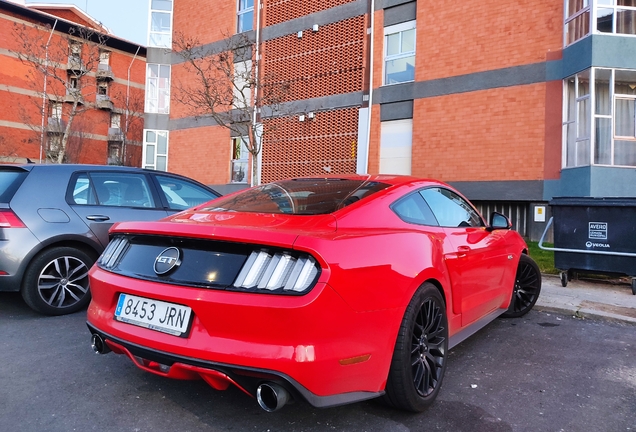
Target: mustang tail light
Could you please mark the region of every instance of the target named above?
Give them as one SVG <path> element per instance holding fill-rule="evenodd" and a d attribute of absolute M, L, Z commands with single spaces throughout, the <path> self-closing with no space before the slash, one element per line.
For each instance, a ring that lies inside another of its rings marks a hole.
<path fill-rule="evenodd" d="M 13 211 L 9 210 L 0 210 L 0 228 L 25 228 L 25 225 L 23 223 Z"/>
<path fill-rule="evenodd" d="M 285 252 L 277 252 L 273 253 L 265 250 L 252 252 L 243 266 L 233 285 L 235 288 L 260 289 L 271 291 L 281 289 L 301 293 L 306 291 L 312 286 L 319 271 L 318 265 L 313 257 L 306 255 L 295 257 Z"/>
<path fill-rule="evenodd" d="M 112 239 L 107 246 L 98 260 L 98 265 L 106 269 L 112 269 L 115 265 L 118 259 L 121 255 L 124 250 L 129 243 L 125 237 L 121 236 L 117 236 Z"/>

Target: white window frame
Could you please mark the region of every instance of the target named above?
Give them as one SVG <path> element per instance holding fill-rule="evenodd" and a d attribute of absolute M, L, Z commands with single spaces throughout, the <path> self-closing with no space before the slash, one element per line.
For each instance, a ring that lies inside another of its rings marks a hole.
<path fill-rule="evenodd" d="M 618 6 L 616 0 L 612 0 L 612 4 L 607 5 L 603 4 L 599 4 L 598 0 L 588 0 L 586 4 L 580 10 L 569 15 L 568 6 L 570 0 L 564 0 L 564 19 L 563 46 L 566 47 L 593 34 L 616 35 L 632 37 L 636 37 L 636 33 L 617 33 L 617 25 L 619 12 L 633 11 L 636 19 L 636 7 L 630 6 Z M 588 29 L 588 33 L 581 35 L 576 39 L 568 41 L 568 25 L 586 13 L 589 15 Z M 611 10 L 611 14 L 612 28 L 612 32 L 598 32 L 598 16 L 600 10 Z"/>
<path fill-rule="evenodd" d="M 153 63 L 148 63 L 146 71 L 145 109 L 146 113 L 170 114 L 170 96 L 171 74 L 171 66 L 169 65 Z M 153 67 L 157 67 L 157 76 L 153 76 L 151 72 Z M 167 77 L 161 76 L 161 71 L 167 69 Z M 160 101 L 164 101 L 164 105 L 160 107 Z"/>
<path fill-rule="evenodd" d="M 633 141 L 636 147 L 636 129 L 633 136 L 617 136 L 616 127 L 617 111 L 616 104 L 617 100 L 633 100 L 636 106 L 636 94 L 619 94 L 615 92 L 616 73 L 622 69 L 600 67 L 585 70 L 564 80 L 563 105 L 563 146 L 562 167 L 566 169 L 584 166 L 606 166 L 636 168 L 636 166 L 618 163 L 615 159 L 615 153 L 616 141 Z M 608 157 L 610 163 L 598 163 L 595 156 L 597 147 L 596 138 L 596 125 L 598 119 L 611 119 L 610 150 Z M 596 112 L 596 84 L 597 70 L 610 71 L 609 94 L 609 100 L 610 114 L 601 114 Z M 589 140 L 588 160 L 582 161 L 575 159 L 575 163 L 568 165 L 568 144 L 567 127 L 573 125 L 576 132 L 575 145 L 576 158 L 578 155 L 578 143 Z M 574 89 L 575 93 L 574 103 L 577 105 L 574 109 L 575 119 L 568 118 L 567 103 L 569 97 L 567 80 L 575 79 Z M 579 95 L 579 75 L 584 74 L 589 71 L 589 94 Z M 589 118 L 581 118 L 580 103 L 588 103 L 590 107 L 589 112 Z M 588 124 L 589 134 L 581 134 L 581 126 L 584 122 Z"/>
<path fill-rule="evenodd" d="M 170 0 L 164 0 L 166 1 L 170 1 L 171 5 L 170 10 L 156 9 L 153 8 L 153 0 L 150 0 L 150 6 L 148 18 L 148 46 L 151 47 L 166 48 L 170 49 L 172 45 L 173 13 L 174 1 Z M 153 15 L 162 14 L 169 14 L 169 29 L 164 31 L 152 31 Z"/>
<path fill-rule="evenodd" d="M 252 7 L 244 7 L 248 0 L 237 0 L 237 33 L 240 33 L 253 30 L 254 28 L 253 17 L 254 19 L 254 1 L 252 0 Z M 249 28 L 243 28 L 241 25 L 243 16 L 250 13 L 252 14 L 252 22 L 250 22 Z"/>
<path fill-rule="evenodd" d="M 415 79 L 415 72 L 412 80 L 396 82 L 397 83 L 387 83 L 386 68 L 387 70 L 387 63 L 391 61 L 398 60 L 410 57 L 415 58 L 416 54 L 417 40 L 417 35 L 414 39 L 412 51 L 403 52 L 400 47 L 400 53 L 393 55 L 387 55 L 388 45 L 388 36 L 398 33 L 402 33 L 411 30 L 416 30 L 416 20 L 410 21 L 390 26 L 384 27 L 384 38 L 382 78 L 383 85 L 389 85 L 400 84 L 406 82 L 413 82 Z M 402 44 L 402 39 L 400 36 L 400 45 Z"/>
<path fill-rule="evenodd" d="M 233 183 L 248 183 L 249 175 L 248 169 L 249 169 L 249 154 L 247 143 L 249 139 L 247 136 L 241 136 L 239 137 L 232 137 L 231 142 L 232 157 L 231 161 L 230 182 Z M 239 179 L 236 179 L 234 174 L 235 170 L 239 165 L 243 165 L 244 168 L 243 173 L 243 178 Z M 240 146 L 239 153 L 239 157 L 235 158 L 236 154 L 235 149 L 238 143 Z"/>
<path fill-rule="evenodd" d="M 142 168 L 158 170 L 157 165 L 158 165 L 157 161 L 158 157 L 165 157 L 165 170 L 161 171 L 168 171 L 169 135 L 169 131 L 165 130 L 145 129 L 144 128 L 143 135 L 142 167 Z M 164 135 L 166 138 L 166 149 L 165 153 L 158 153 L 158 139 L 156 138 L 154 142 L 148 142 L 148 132 L 157 134 L 154 136 Z M 151 163 L 147 161 L 149 148 L 153 148 L 153 154 Z"/>

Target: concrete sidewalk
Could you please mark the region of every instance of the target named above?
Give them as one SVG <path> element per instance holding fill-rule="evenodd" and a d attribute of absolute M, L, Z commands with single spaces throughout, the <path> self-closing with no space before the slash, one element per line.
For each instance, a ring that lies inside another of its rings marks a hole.
<path fill-rule="evenodd" d="M 632 295 L 631 284 L 624 282 L 611 281 L 613 282 L 581 280 L 571 280 L 566 287 L 562 287 L 560 279 L 557 275 L 547 275 L 543 275 L 541 294 L 534 308 L 538 310 L 561 312 L 584 318 L 598 318 L 614 320 L 636 324 L 636 295 Z"/>

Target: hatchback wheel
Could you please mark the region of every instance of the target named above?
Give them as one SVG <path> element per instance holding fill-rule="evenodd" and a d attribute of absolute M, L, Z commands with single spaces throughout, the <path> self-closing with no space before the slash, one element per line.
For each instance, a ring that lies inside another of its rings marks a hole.
<path fill-rule="evenodd" d="M 29 266 L 26 272 L 21 292 L 26 303 L 33 309 L 41 313 L 49 315 L 61 315 L 75 312 L 87 306 L 90 301 L 88 271 L 95 261 L 92 257 L 80 250 L 68 247 L 55 247 L 36 256 Z"/>
<path fill-rule="evenodd" d="M 436 287 L 429 283 L 424 283 L 416 292 L 406 310 L 397 339 L 387 382 L 384 401 L 397 408 L 418 412 L 422 411 L 434 401 L 440 389 L 445 370 L 448 351 L 448 330 L 446 310 L 444 300 Z"/>
<path fill-rule="evenodd" d="M 541 275 L 539 267 L 529 256 L 522 254 L 520 258 L 515 280 L 511 302 L 509 308 L 501 317 L 521 317 L 530 311 L 535 304 L 539 296 L 541 288 Z"/>

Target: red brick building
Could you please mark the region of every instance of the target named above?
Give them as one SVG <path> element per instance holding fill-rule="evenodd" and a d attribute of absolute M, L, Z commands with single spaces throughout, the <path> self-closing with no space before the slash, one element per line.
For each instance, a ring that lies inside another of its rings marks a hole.
<path fill-rule="evenodd" d="M 64 162 L 139 165 L 142 151 L 143 112 L 145 61 L 145 48 L 109 34 L 108 30 L 75 6 L 63 5 L 29 4 L 19 1 L 0 0 L 0 114 L 0 160 L 11 162 L 55 162 L 58 154 Z M 60 155 L 64 136 L 68 137 L 64 153 Z"/>
<path fill-rule="evenodd" d="M 276 122 L 275 131 L 263 137 L 259 180 L 266 182 L 292 176 L 358 172 L 407 174 L 437 178 L 455 185 L 487 214 L 496 209 L 508 213 L 518 231 L 536 239 L 544 228 L 548 201 L 555 196 L 636 196 L 636 89 L 636 57 L 626 54 L 636 52 L 636 0 L 541 0 L 510 3 L 491 0 L 461 4 L 406 0 L 248 0 L 207 2 L 154 0 L 151 23 L 151 36 L 162 36 L 160 47 L 169 48 L 171 35 L 197 36 L 201 47 L 219 49 L 233 34 L 245 33 L 254 41 L 252 63 L 255 74 L 274 73 L 289 85 L 287 101 L 295 112 L 273 118 L 261 114 L 260 123 Z M 235 176 L 238 167 L 249 163 L 228 130 L 188 111 L 172 94 L 171 104 L 164 112 L 158 132 L 164 134 L 166 167 L 228 191 L 246 181 L 246 176 Z M 163 55 L 166 95 L 175 83 L 193 80 L 178 55 Z"/>

